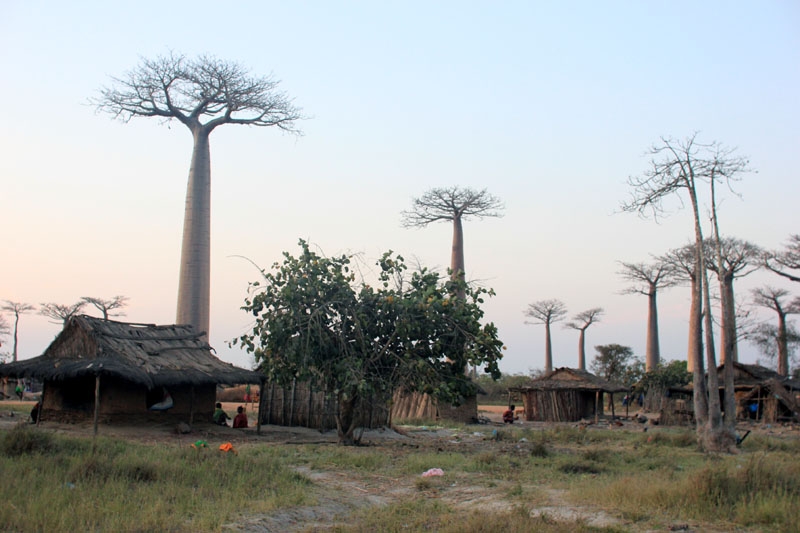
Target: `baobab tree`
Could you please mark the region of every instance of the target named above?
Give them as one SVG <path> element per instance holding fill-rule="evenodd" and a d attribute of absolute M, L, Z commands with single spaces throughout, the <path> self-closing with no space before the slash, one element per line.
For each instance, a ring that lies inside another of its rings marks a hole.
<path fill-rule="evenodd" d="M 729 185 L 738 178 L 738 174 L 748 169 L 748 161 L 718 143 L 702 144 L 697 139 L 695 133 L 682 140 L 664 138 L 650 149 L 650 168 L 641 175 L 629 178 L 628 182 L 632 189 L 632 198 L 621 205 L 623 210 L 657 218 L 665 213 L 664 201 L 685 193 L 692 210 L 694 227 L 694 257 L 691 313 L 689 327 L 689 359 L 695 361 L 693 376 L 695 416 L 700 443 L 707 451 L 733 450 L 736 442 L 735 429 L 730 423 L 732 417 L 723 423 L 721 406 L 718 392 L 719 382 L 716 370 L 716 357 L 710 309 L 710 295 L 704 250 L 704 241 L 699 199 L 700 185 L 712 185 L 710 201 L 716 236 L 719 232 L 716 217 L 714 183 L 723 182 Z M 725 397 L 726 405 L 733 401 L 733 361 L 729 357 L 725 370 Z M 702 361 L 704 331 L 707 365 L 709 370 L 707 384 Z"/>
<path fill-rule="evenodd" d="M 740 239 L 726 237 L 718 240 L 714 239 L 707 240 L 705 247 L 707 269 L 716 274 L 720 284 L 721 319 L 720 336 L 720 345 L 722 349 L 720 355 L 720 364 L 731 357 L 734 362 L 738 361 L 738 352 L 735 297 L 734 292 L 734 279 L 744 277 L 757 270 L 762 266 L 763 251 L 756 245 Z"/>
<path fill-rule="evenodd" d="M 52 323 L 66 325 L 71 318 L 79 313 L 86 304 L 87 303 L 82 300 L 72 305 L 67 305 L 52 303 L 44 303 L 40 305 L 39 314 L 57 321 Z"/>
<path fill-rule="evenodd" d="M 414 198 L 411 210 L 402 212 L 402 226 L 408 228 L 421 228 L 435 222 L 452 222 L 453 228 L 452 248 L 450 269 L 453 279 L 460 278 L 465 279 L 464 243 L 463 238 L 463 221 L 472 218 L 482 219 L 492 217 L 502 217 L 504 206 L 498 198 L 488 193 L 486 189 L 478 191 L 468 188 L 454 186 L 446 188 L 434 188 L 427 191 L 420 198 Z M 459 293 L 459 297 L 463 299 L 463 294 Z"/>
<path fill-rule="evenodd" d="M 548 373 L 553 370 L 553 365 L 551 335 L 551 324 L 561 321 L 567 315 L 567 310 L 565 304 L 559 300 L 555 299 L 548 299 L 535 302 L 528 305 L 528 309 L 524 311 L 524 315 L 534 320 L 530 322 L 526 321 L 525 324 L 532 324 L 537 325 L 542 323 L 545 327 L 545 372 Z"/>
<path fill-rule="evenodd" d="M 657 369 L 660 362 L 660 348 L 658 326 L 657 303 L 657 293 L 661 289 L 673 286 L 677 283 L 674 267 L 668 262 L 657 260 L 651 263 L 632 263 L 620 262 L 622 269 L 617 273 L 625 280 L 633 284 L 623 290 L 623 294 L 641 294 L 648 297 L 648 319 L 646 343 L 645 366 L 647 372 Z"/>
<path fill-rule="evenodd" d="M 105 299 L 93 297 L 82 297 L 81 300 L 87 304 L 93 306 L 101 312 L 104 320 L 108 321 L 110 317 L 124 316 L 123 312 L 111 313 L 111 311 L 115 309 L 120 309 L 127 306 L 129 298 L 125 296 L 117 295 L 110 299 Z"/>
<path fill-rule="evenodd" d="M 27 313 L 35 309 L 33 305 L 25 303 L 6 300 L 4 305 L 2 306 L 2 310 L 11 312 L 14 316 L 13 336 L 12 355 L 12 361 L 15 362 L 18 360 L 18 330 L 20 315 Z"/>
<path fill-rule="evenodd" d="M 210 134 L 219 126 L 231 124 L 261 127 L 276 127 L 286 132 L 300 134 L 295 123 L 302 118 L 301 112 L 286 95 L 278 90 L 279 82 L 270 76 L 254 78 L 242 65 L 208 56 L 189 59 L 181 55 L 170 54 L 152 59 L 142 59 L 140 65 L 121 78 L 113 78 L 113 87 L 101 89 L 99 97 L 93 100 L 98 109 L 126 122 L 135 117 L 154 117 L 164 122 L 176 120 L 188 128 L 194 139 L 187 188 L 180 268 L 176 322 L 180 324 L 190 324 L 199 332 L 209 332 L 210 294 Z"/>
<path fill-rule="evenodd" d="M 766 268 L 773 272 L 794 282 L 800 282 L 800 234 L 792 234 L 785 246 L 784 250 L 765 254 L 764 261 Z M 789 271 L 797 271 L 795 274 Z"/>
<path fill-rule="evenodd" d="M 764 285 L 764 287 L 756 288 L 751 291 L 753 302 L 755 305 L 767 308 L 775 311 L 778 317 L 776 343 L 778 360 L 777 371 L 781 376 L 787 376 L 789 372 L 789 347 L 787 325 L 786 319 L 788 315 L 800 313 L 800 298 L 795 298 L 791 303 L 784 300 L 790 295 L 787 290 Z"/>
<path fill-rule="evenodd" d="M 695 294 L 698 289 L 698 280 L 695 265 L 696 252 L 694 244 L 689 244 L 679 248 L 673 249 L 662 255 L 657 257 L 656 260 L 666 263 L 672 268 L 675 278 L 678 283 L 689 283 L 691 290 L 691 294 Z M 702 339 L 701 341 L 701 349 L 699 353 L 691 349 L 687 350 L 687 370 L 693 373 L 698 363 L 702 369 L 704 367 L 702 359 Z M 695 317 L 698 312 L 695 306 L 700 305 L 702 301 L 691 297 L 689 317 Z M 691 346 L 696 340 L 694 337 L 690 336 L 689 342 Z"/>
<path fill-rule="evenodd" d="M 603 309 L 598 307 L 586 310 L 579 313 L 574 316 L 571 321 L 565 324 L 565 328 L 574 329 L 580 331 L 579 337 L 578 350 L 579 362 L 577 367 L 581 370 L 586 370 L 585 341 L 585 330 L 594 323 L 598 321 L 603 313 Z"/>

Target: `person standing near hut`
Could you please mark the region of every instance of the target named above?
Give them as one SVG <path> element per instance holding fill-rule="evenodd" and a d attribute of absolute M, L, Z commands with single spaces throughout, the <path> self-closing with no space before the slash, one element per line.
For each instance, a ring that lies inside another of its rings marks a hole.
<path fill-rule="evenodd" d="M 233 428 L 248 428 L 248 419 L 243 407 L 239 406 L 237 409 L 237 414 L 233 421 Z"/>

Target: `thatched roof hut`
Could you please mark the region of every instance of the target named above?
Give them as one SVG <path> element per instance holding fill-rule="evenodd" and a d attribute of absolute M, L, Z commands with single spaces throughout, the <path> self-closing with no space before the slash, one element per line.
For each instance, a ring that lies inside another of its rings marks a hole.
<path fill-rule="evenodd" d="M 225 363 L 212 354 L 212 347 L 189 325 L 154 325 L 117 322 L 83 315 L 73 317 L 41 356 L 0 366 L 0 376 L 35 378 L 43 381 L 42 418 L 54 415 L 61 419 L 83 418 L 92 411 L 106 419 L 138 415 L 166 416 L 152 412 L 152 407 L 170 395 L 173 407 L 161 412 L 191 418 L 196 414 L 208 418 L 213 411 L 217 384 L 262 383 L 261 374 Z"/>
<path fill-rule="evenodd" d="M 624 386 L 609 382 L 584 370 L 565 368 L 558 368 L 524 386 L 510 388 L 508 392 L 521 394 L 524 405 L 525 419 L 529 421 L 550 421 L 554 422 L 577 421 L 585 418 L 598 417 L 603 413 L 603 393 L 627 392 Z"/>
<path fill-rule="evenodd" d="M 800 381 L 786 376 L 782 376 L 775 371 L 764 366 L 734 362 L 734 387 L 737 409 L 737 418 L 743 418 L 770 423 L 774 423 L 783 420 L 800 419 L 800 403 L 797 398 L 800 391 Z M 724 389 L 724 364 L 717 367 L 721 396 Z"/>

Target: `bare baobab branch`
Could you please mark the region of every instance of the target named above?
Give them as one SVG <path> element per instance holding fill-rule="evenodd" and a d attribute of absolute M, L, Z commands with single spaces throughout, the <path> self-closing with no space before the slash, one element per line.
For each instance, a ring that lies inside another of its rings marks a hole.
<path fill-rule="evenodd" d="M 579 363 L 578 367 L 581 371 L 586 369 L 585 342 L 585 332 L 588 327 L 599 320 L 603 313 L 603 309 L 598 307 L 589 309 L 576 314 L 571 321 L 565 324 L 565 328 L 580 330 L 579 341 Z"/>
<path fill-rule="evenodd" d="M 17 347 L 18 343 L 18 331 L 20 315 L 27 313 L 36 309 L 33 305 L 25 303 L 6 300 L 4 305 L 2 306 L 2 310 L 8 311 L 14 314 L 13 342 L 12 361 L 16 362 L 18 358 L 18 351 Z"/>
<path fill-rule="evenodd" d="M 65 326 L 71 318 L 79 313 L 86 303 L 82 300 L 72 305 L 65 305 L 53 303 L 42 303 L 39 310 L 39 314 L 57 321 L 56 324 L 60 323 Z"/>
<path fill-rule="evenodd" d="M 800 234 L 792 234 L 783 251 L 766 253 L 764 257 L 764 264 L 769 270 L 794 282 L 800 282 Z M 788 273 L 792 270 L 799 272 L 796 274 Z"/>
<path fill-rule="evenodd" d="M 778 375 L 787 376 L 789 372 L 789 339 L 787 319 L 787 315 L 800 313 L 800 299 L 796 299 L 791 302 L 784 302 L 789 295 L 787 290 L 769 286 L 765 286 L 751 290 L 751 292 L 754 304 L 775 311 L 778 317 L 777 331 L 775 337 L 778 359 Z M 760 331 L 763 336 L 764 330 L 763 328 Z"/>
<path fill-rule="evenodd" d="M 87 304 L 92 305 L 101 312 L 104 320 L 108 321 L 110 316 L 124 316 L 124 313 L 120 312 L 112 314 L 109 312 L 115 309 L 120 309 L 127 306 L 129 298 L 125 296 L 117 295 L 110 299 L 104 299 L 93 297 L 82 297 L 81 300 Z"/>
<path fill-rule="evenodd" d="M 550 372 L 553 368 L 551 332 L 551 324 L 560 321 L 566 316 L 567 312 L 565 304 L 559 300 L 555 299 L 549 299 L 547 300 L 542 300 L 529 304 L 528 309 L 524 312 L 525 316 L 534 319 L 530 322 L 526 322 L 526 324 L 543 324 L 545 327 L 545 372 Z"/>
<path fill-rule="evenodd" d="M 449 221 L 453 223 L 453 234 L 451 260 L 451 275 L 454 279 L 458 278 L 465 279 L 465 271 L 463 233 L 462 221 L 472 217 L 480 219 L 490 217 L 502 217 L 503 205 L 498 198 L 488 193 L 486 189 L 478 191 L 468 188 L 454 186 L 447 188 L 435 188 L 431 189 L 418 198 L 414 198 L 412 209 L 401 213 L 402 225 L 407 228 L 415 227 L 420 228 L 432 223 L 442 221 Z"/>
<path fill-rule="evenodd" d="M 676 272 L 676 268 L 672 263 L 662 260 L 658 260 L 652 264 L 638 263 L 630 263 L 620 262 L 622 269 L 618 273 L 621 277 L 632 284 L 622 292 L 626 294 L 641 294 L 648 297 L 648 319 L 645 364 L 648 372 L 656 369 L 660 362 L 660 348 L 658 328 L 657 301 L 657 294 L 660 289 L 674 286 L 680 280 Z"/>

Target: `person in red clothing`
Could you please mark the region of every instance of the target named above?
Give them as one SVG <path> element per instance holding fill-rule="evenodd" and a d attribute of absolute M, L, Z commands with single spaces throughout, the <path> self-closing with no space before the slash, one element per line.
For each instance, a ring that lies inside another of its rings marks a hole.
<path fill-rule="evenodd" d="M 237 409 L 237 414 L 234 418 L 233 423 L 233 428 L 248 428 L 248 420 L 243 407 L 239 406 Z"/>
<path fill-rule="evenodd" d="M 514 420 L 519 418 L 515 416 L 515 405 L 512 404 L 502 415 L 503 421 L 504 423 L 513 424 Z"/>

